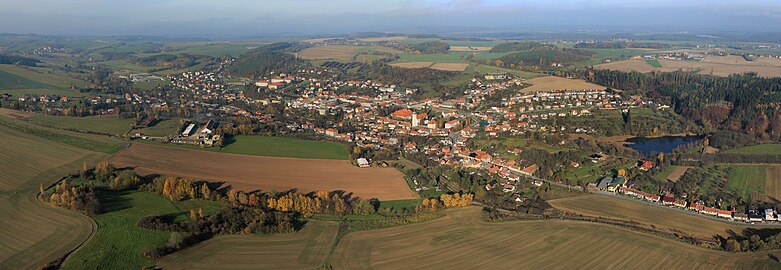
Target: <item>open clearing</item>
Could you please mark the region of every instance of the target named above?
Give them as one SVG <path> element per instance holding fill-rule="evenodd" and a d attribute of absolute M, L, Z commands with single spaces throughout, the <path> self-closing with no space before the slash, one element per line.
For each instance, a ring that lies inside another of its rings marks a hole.
<path fill-rule="evenodd" d="M 91 219 L 80 214 L 64 209 L 52 207 L 36 199 L 40 185 L 47 186 L 67 174 L 77 172 L 85 161 L 91 165 L 106 155 L 29 135 L 5 126 L 0 126 L 0 140 L 14 143 L 0 143 L 0 218 L 0 240 L 0 269 L 35 269 L 64 255 L 87 239 L 92 232 L 93 226 Z"/>
<path fill-rule="evenodd" d="M 742 57 L 736 56 L 727 56 L 723 57 L 715 56 L 708 56 L 702 61 L 674 60 L 662 59 L 658 61 L 662 67 L 655 67 L 640 59 L 634 59 L 597 65 L 594 67 L 600 69 L 606 69 L 626 71 L 635 71 L 643 73 L 654 71 L 670 72 L 679 70 L 688 71 L 697 71 L 701 74 L 711 74 L 717 76 L 726 76 L 737 73 L 756 72 L 759 76 L 768 77 L 777 77 L 781 76 L 781 60 L 766 58 L 759 58 L 753 61 L 745 61 Z M 735 57 L 741 58 L 736 62 Z"/>
<path fill-rule="evenodd" d="M 394 63 L 390 65 L 392 66 L 404 68 L 426 68 L 430 67 L 433 63 L 434 62 L 406 62 L 402 63 Z"/>
<path fill-rule="evenodd" d="M 199 244 L 194 247 L 177 252 L 158 260 L 157 265 L 167 269 L 213 269 L 224 268 L 227 264 L 232 269 L 256 269 L 260 266 L 267 269 L 312 269 L 323 264 L 336 239 L 338 224 L 334 222 L 309 220 L 302 230 L 291 234 L 219 236 Z"/>
<path fill-rule="evenodd" d="M 307 48 L 297 53 L 298 57 L 308 60 L 334 60 L 351 61 L 356 52 L 360 47 L 356 46 L 320 46 L 316 47 Z"/>
<path fill-rule="evenodd" d="M 304 140 L 300 139 L 284 137 L 260 136 L 248 136 L 240 135 L 228 138 L 227 145 L 220 150 L 221 152 L 239 154 L 278 157 L 305 158 L 316 159 L 334 159 L 345 160 L 349 158 L 346 146 L 340 143 L 325 141 Z"/>
<path fill-rule="evenodd" d="M 65 89 L 71 86 L 82 87 L 89 85 L 88 82 L 71 77 L 64 72 L 42 67 L 27 67 L 15 65 L 8 65 L 4 64 L 0 66 L 0 71 L 7 72 L 42 84 L 49 85 L 59 88 Z"/>
<path fill-rule="evenodd" d="M 775 165 L 777 166 L 772 166 L 767 169 L 767 179 L 765 185 L 765 191 L 767 195 L 769 201 L 777 203 L 781 203 L 781 165 Z"/>
<path fill-rule="evenodd" d="M 434 63 L 430 68 L 438 70 L 451 71 L 464 71 L 469 65 L 470 64 L 464 63 Z"/>
<path fill-rule="evenodd" d="M 139 174 L 160 174 L 215 181 L 225 181 L 227 185 L 243 190 L 252 190 L 259 189 L 267 191 L 275 190 L 281 191 L 295 188 L 303 192 L 323 190 L 344 190 L 362 198 L 376 198 L 383 200 L 413 199 L 419 196 L 410 190 L 401 172 L 392 168 L 359 168 L 351 165 L 348 161 L 340 160 L 300 159 L 256 156 L 220 153 L 144 144 L 134 144 L 110 158 L 110 163 L 117 167 L 134 167 Z"/>
<path fill-rule="evenodd" d="M 550 91 L 563 90 L 604 90 L 606 87 L 587 82 L 581 79 L 570 79 L 554 76 L 544 76 L 524 81 L 532 86 L 522 89 L 522 92 L 526 93 Z"/>
<path fill-rule="evenodd" d="M 647 225 L 652 225 L 660 229 L 670 229 L 684 232 L 693 235 L 705 238 L 709 238 L 715 235 L 727 236 L 727 230 L 732 230 L 736 232 L 742 232 L 743 227 L 677 212 L 663 209 L 641 203 L 620 199 L 597 195 L 586 195 L 548 201 L 553 206 L 559 209 L 588 216 L 602 217 L 634 221 Z"/>
<path fill-rule="evenodd" d="M 734 254 L 701 248 L 674 241 L 602 224 L 555 220 L 488 223 L 482 221 L 479 208 L 473 207 L 448 211 L 448 216 L 432 221 L 397 227 L 348 234 L 341 239 L 332 257 L 331 264 L 334 269 L 508 269 L 770 269 L 779 267 L 777 262 L 772 261 L 766 253 L 748 254 Z"/>

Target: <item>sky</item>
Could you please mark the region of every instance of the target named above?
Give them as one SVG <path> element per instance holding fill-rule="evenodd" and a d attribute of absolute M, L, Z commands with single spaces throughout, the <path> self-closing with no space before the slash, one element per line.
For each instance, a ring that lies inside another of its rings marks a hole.
<path fill-rule="evenodd" d="M 485 0 L 268 0 L 0 0 L 0 33 L 25 33 L 75 35 L 153 35 L 176 36 L 233 36 L 342 34 L 371 31 L 383 32 L 428 33 L 459 29 L 469 29 L 477 31 L 559 31 L 584 30 L 657 31 L 739 31 L 768 32 L 781 31 L 781 0 L 662 0 L 648 1 L 618 0 L 538 0 L 531 1 Z"/>

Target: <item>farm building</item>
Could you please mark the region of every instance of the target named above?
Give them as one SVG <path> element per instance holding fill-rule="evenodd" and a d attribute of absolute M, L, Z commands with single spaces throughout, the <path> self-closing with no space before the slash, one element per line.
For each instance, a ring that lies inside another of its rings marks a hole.
<path fill-rule="evenodd" d="M 192 135 L 195 130 L 196 125 L 194 124 L 189 124 L 182 133 L 182 136 L 188 136 Z"/>
<path fill-rule="evenodd" d="M 360 158 L 356 160 L 359 167 L 364 168 L 370 167 L 370 165 L 369 161 L 365 158 Z"/>

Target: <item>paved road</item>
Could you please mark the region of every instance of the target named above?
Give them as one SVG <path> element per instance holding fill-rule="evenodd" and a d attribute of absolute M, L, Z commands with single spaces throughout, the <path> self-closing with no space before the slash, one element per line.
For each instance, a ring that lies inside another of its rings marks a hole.
<path fill-rule="evenodd" d="M 766 227 L 781 228 L 781 223 L 767 223 L 761 222 L 753 224 L 735 221 L 702 214 L 676 207 L 670 207 L 660 204 L 637 199 L 612 192 L 597 190 L 595 191 L 590 191 L 590 193 L 629 201 L 637 203 L 644 204 L 666 210 L 673 211 L 697 217 L 716 221 L 734 225 L 753 227 Z M 582 187 L 574 186 L 570 186 L 565 184 L 547 180 L 539 177 L 520 174 L 517 174 L 523 177 L 535 180 L 540 180 L 555 186 L 579 189 Z"/>

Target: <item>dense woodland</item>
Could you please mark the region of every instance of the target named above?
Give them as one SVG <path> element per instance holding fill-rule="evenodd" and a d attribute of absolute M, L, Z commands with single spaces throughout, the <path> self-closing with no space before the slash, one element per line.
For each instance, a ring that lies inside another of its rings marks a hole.
<path fill-rule="evenodd" d="M 426 54 L 442 54 L 447 53 L 450 48 L 450 45 L 444 42 L 440 41 L 431 41 L 429 42 L 425 42 L 421 43 L 411 46 L 411 49 L 418 52 Z"/>
<path fill-rule="evenodd" d="M 6 55 L 0 54 L 0 64 L 10 64 L 14 65 L 31 66 L 36 66 L 40 61 L 36 59 L 25 57 L 9 55 Z"/>
<path fill-rule="evenodd" d="M 179 69 L 191 67 L 196 65 L 200 63 L 199 58 L 195 56 L 187 54 L 160 54 L 158 55 L 154 55 L 141 58 L 135 60 L 134 63 L 138 65 L 144 66 L 166 68 Z"/>

